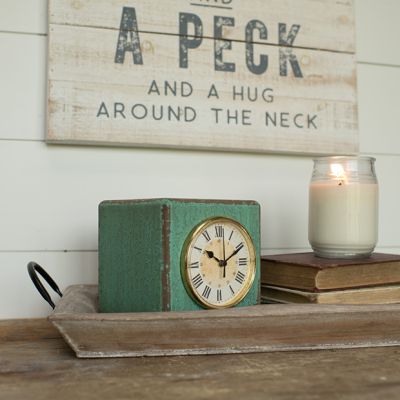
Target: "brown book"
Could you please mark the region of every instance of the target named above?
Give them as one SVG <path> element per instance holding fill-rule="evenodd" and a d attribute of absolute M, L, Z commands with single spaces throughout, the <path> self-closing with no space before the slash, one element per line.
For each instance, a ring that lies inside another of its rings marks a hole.
<path fill-rule="evenodd" d="M 338 290 L 334 290 L 322 292 L 315 292 L 303 291 L 273 286 L 261 286 L 261 298 L 262 302 L 273 303 L 305 303 L 328 304 L 389 304 L 400 303 L 400 285 L 391 285 L 389 286 L 380 286 L 356 289 Z"/>
<path fill-rule="evenodd" d="M 396 255 L 379 253 L 374 253 L 368 258 L 354 260 L 332 259 L 327 259 L 316 257 L 312 252 L 308 253 L 285 254 L 261 257 L 261 283 L 264 284 L 311 291 L 317 291 L 393 284 L 400 283 L 400 255 Z"/>

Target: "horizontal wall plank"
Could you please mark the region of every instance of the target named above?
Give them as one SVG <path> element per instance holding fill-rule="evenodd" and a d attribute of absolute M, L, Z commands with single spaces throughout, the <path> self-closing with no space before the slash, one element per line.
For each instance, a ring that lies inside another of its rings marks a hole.
<path fill-rule="evenodd" d="M 0 54 L 7 55 L 1 58 L 0 69 L 0 108 L 1 112 L 0 125 L 0 139 L 16 139 L 43 140 L 45 132 L 46 110 L 46 55 L 47 37 L 37 36 L 0 33 Z"/>
<path fill-rule="evenodd" d="M 398 115 L 400 108 L 400 68 L 365 65 L 358 65 L 359 116 L 360 152 L 366 153 L 400 154 L 400 139 L 398 119 Z"/>
<path fill-rule="evenodd" d="M 51 253 L 30 252 L 8 253 L 4 253 L 0 252 L 0 273 L 2 277 L 0 280 L 0 319 L 15 318 L 21 318 L 44 317 L 51 313 L 51 308 L 40 295 L 37 291 L 29 277 L 27 270 L 27 262 L 34 261 L 40 264 L 54 279 L 62 291 L 69 285 L 82 283 L 91 284 L 97 284 L 97 252 Z M 45 283 L 45 285 L 55 304 L 57 304 L 59 297 Z"/>
<path fill-rule="evenodd" d="M 0 31 L 17 32 L 39 34 L 43 34 L 47 33 L 47 0 L 1 0 L 0 7 Z M 27 46 L 25 46 L 23 52 L 27 51 Z"/>
<path fill-rule="evenodd" d="M 2 172 L 2 198 L 0 212 L 0 250 L 32 249 L 37 250 L 97 250 L 97 207 L 100 201 L 108 199 L 170 197 L 240 199 L 253 199 L 259 201 L 263 209 L 262 218 L 263 247 L 278 247 L 285 246 L 300 247 L 307 246 L 307 207 L 308 185 L 312 164 L 309 158 L 291 158 L 287 156 L 259 156 L 252 154 L 241 154 L 167 151 L 157 150 L 89 148 L 47 145 L 39 142 L 10 142 L 4 141 L 0 147 L 0 165 Z"/>
<path fill-rule="evenodd" d="M 97 207 L 99 202 L 105 199 L 169 197 L 245 199 L 256 199 L 262 206 L 262 248 L 308 248 L 307 230 L 308 222 L 308 188 L 312 165 L 311 159 L 306 157 L 266 156 L 251 154 L 241 154 L 167 151 L 142 149 L 113 149 L 73 147 L 48 145 L 38 142 L 10 142 L 4 141 L 0 147 L 0 165 L 2 172 L 2 206 L 0 210 L 0 250 L 93 250 L 97 249 Z M 380 246 L 395 246 L 399 243 L 398 230 L 400 223 L 400 214 L 395 212 L 400 201 L 396 171 L 400 169 L 400 156 L 377 156 L 377 171 L 381 187 L 380 218 Z"/>
<path fill-rule="evenodd" d="M 398 39 L 400 36 L 400 26 L 398 19 L 400 12 L 400 2 L 397 0 L 355 0 L 356 23 L 357 53 L 357 57 L 359 61 L 382 64 L 389 64 L 400 65 L 400 53 L 398 50 Z"/>
<path fill-rule="evenodd" d="M 268 43 L 278 44 L 278 23 L 286 23 L 289 27 L 297 23 L 301 28 L 294 45 L 308 48 L 350 52 L 354 54 L 354 19 L 353 0 L 341 1 L 311 0 L 251 0 L 236 0 L 224 8 L 204 7 L 205 3 L 200 0 L 194 0 L 185 2 L 172 0 L 140 0 L 131 4 L 136 10 L 139 31 L 174 34 L 179 34 L 179 13 L 184 12 L 197 14 L 203 22 L 203 36 L 208 37 L 214 37 L 214 16 L 235 17 L 235 27 L 224 27 L 224 37 L 230 39 L 244 41 L 246 25 L 250 21 L 256 19 L 261 21 L 268 27 Z M 129 5 L 123 0 L 50 0 L 50 24 L 78 25 L 119 30 L 121 17 L 123 7 Z"/>
<path fill-rule="evenodd" d="M 379 234 L 378 245 L 387 247 L 391 246 L 396 248 L 400 242 L 400 233 L 399 229 L 400 223 L 400 214 L 398 210 L 400 202 L 400 193 L 398 173 L 400 170 L 400 156 L 388 156 L 376 155 L 376 169 L 379 185 Z"/>

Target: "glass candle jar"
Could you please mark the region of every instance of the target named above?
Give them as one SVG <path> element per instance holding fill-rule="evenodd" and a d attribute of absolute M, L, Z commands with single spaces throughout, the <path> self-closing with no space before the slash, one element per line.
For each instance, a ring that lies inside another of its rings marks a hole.
<path fill-rule="evenodd" d="M 314 165 L 309 194 L 309 242 L 316 256 L 327 258 L 359 258 L 368 257 L 373 251 L 377 243 L 378 229 L 378 184 L 374 168 L 375 159 L 370 157 L 323 157 L 314 159 Z"/>

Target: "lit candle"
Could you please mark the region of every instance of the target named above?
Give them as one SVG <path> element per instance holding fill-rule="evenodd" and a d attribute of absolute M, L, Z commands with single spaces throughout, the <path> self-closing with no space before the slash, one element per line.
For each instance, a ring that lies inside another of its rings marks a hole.
<path fill-rule="evenodd" d="M 335 258 L 351 258 L 366 257 L 371 254 L 377 243 L 378 225 L 378 185 L 374 168 L 375 159 L 367 157 L 327 157 L 315 159 L 313 175 L 310 186 L 309 201 L 309 241 L 316 255 L 323 257 Z"/>

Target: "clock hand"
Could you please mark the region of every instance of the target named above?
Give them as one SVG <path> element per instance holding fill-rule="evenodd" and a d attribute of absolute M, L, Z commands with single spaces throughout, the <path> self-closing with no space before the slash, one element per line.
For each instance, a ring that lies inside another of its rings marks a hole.
<path fill-rule="evenodd" d="M 205 253 L 206 252 L 209 258 L 213 258 L 214 259 L 220 264 L 221 264 L 221 260 L 220 260 L 216 257 L 215 257 L 213 252 L 211 251 L 207 251 L 206 249 Z"/>
<path fill-rule="evenodd" d="M 225 259 L 226 258 L 225 249 L 224 231 L 224 229 L 223 228 L 222 233 L 223 249 L 223 278 L 227 277 L 226 276 L 226 267 L 227 263 Z"/>
<path fill-rule="evenodd" d="M 215 259 L 218 263 L 218 264 L 220 267 L 224 267 L 224 269 L 226 265 L 226 261 L 225 260 L 221 260 L 214 256 L 214 253 L 211 251 L 207 251 L 206 249 L 205 253 L 206 252 L 209 258 L 211 258 Z"/>
<path fill-rule="evenodd" d="M 226 264 L 227 262 L 227 261 L 235 255 L 244 247 L 243 244 L 237 248 L 225 261 Z"/>

